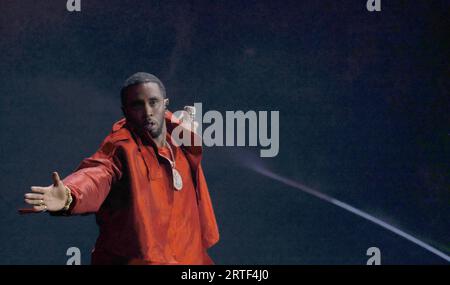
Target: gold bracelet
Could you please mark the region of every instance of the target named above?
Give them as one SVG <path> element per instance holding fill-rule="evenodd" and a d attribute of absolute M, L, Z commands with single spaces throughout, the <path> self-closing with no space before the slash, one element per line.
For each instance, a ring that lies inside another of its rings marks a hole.
<path fill-rule="evenodd" d="M 65 186 L 67 198 L 65 205 L 62 210 L 65 211 L 67 211 L 70 207 L 71 204 L 73 200 L 71 193 L 71 190 L 66 186 Z"/>

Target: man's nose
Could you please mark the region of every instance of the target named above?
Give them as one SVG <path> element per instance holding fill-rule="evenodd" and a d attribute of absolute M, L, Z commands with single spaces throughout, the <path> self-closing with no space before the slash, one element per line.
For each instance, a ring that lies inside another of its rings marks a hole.
<path fill-rule="evenodd" d="M 153 110 L 147 102 L 145 105 L 145 112 L 148 117 L 152 117 L 153 115 Z"/>

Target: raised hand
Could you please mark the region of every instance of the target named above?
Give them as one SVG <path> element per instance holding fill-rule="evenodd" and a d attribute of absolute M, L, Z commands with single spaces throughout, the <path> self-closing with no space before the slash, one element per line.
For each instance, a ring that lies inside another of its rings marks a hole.
<path fill-rule="evenodd" d="M 182 126 L 187 129 L 196 134 L 198 133 L 197 130 L 198 132 L 199 123 L 195 121 L 194 122 L 194 118 L 196 110 L 194 106 L 185 106 L 183 110 L 182 111 L 178 111 L 173 114 L 175 118 L 176 118 L 180 121 Z"/>

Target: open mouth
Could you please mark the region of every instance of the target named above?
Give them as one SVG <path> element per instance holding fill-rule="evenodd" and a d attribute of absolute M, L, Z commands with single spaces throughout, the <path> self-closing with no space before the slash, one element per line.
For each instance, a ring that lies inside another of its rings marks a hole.
<path fill-rule="evenodd" d="M 154 128 L 157 124 L 156 122 L 152 121 L 146 121 L 144 124 L 145 127 L 148 128 Z"/>

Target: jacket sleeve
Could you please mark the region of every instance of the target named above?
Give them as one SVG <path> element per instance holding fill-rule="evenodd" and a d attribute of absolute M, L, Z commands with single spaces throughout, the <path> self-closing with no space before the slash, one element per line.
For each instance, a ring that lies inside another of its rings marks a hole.
<path fill-rule="evenodd" d="M 198 187 L 200 191 L 199 196 L 200 196 L 199 205 L 199 213 L 203 239 L 203 244 L 205 248 L 210 248 L 219 241 L 219 234 L 218 227 L 215 216 L 211 200 L 203 170 L 200 163 L 197 174 Z"/>
<path fill-rule="evenodd" d="M 97 212 L 109 193 L 112 185 L 122 177 L 122 165 L 117 147 L 108 136 L 103 142 L 99 149 L 91 157 L 84 159 L 75 171 L 64 179 L 63 182 L 71 191 L 73 201 L 71 206 L 66 214 L 84 214 Z"/>

